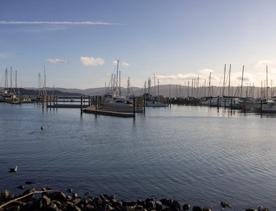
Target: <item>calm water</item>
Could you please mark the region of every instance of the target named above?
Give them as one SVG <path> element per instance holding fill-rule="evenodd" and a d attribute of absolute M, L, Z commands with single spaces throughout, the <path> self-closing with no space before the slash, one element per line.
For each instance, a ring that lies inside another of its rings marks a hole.
<path fill-rule="evenodd" d="M 138 115 L 137 120 L 112 117 L 100 116 L 96 117 L 91 114 L 84 114 L 81 119 L 79 110 L 63 109 L 42 112 L 40 107 L 33 105 L 12 105 L 0 104 L 0 189 L 7 188 L 12 189 L 28 180 L 34 180 L 37 186 L 49 186 L 59 188 L 63 190 L 70 187 L 77 191 L 85 192 L 89 191 L 94 194 L 105 193 L 114 193 L 125 199 L 133 199 L 149 197 L 170 197 L 193 204 L 210 206 L 216 208 L 219 202 L 223 200 L 230 202 L 237 208 L 256 206 L 262 204 L 274 210 L 276 205 L 276 118 L 262 117 L 253 114 L 247 115 L 222 111 L 218 113 L 216 109 L 193 107 L 173 107 L 169 109 L 148 109 L 146 115 Z M 7 172 L 9 168 L 19 165 L 19 173 L 11 175 Z M 44 125 L 44 131 L 40 131 L 40 125 Z"/>

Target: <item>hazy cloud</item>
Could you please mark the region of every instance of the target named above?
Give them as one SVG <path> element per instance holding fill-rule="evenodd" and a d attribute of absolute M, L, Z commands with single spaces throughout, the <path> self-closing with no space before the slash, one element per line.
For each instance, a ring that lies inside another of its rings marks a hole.
<path fill-rule="evenodd" d="M 104 64 L 105 63 L 103 58 L 97 58 L 85 56 L 84 56 L 80 57 L 80 59 L 81 63 L 85 66 L 100 66 Z"/>
<path fill-rule="evenodd" d="M 53 64 L 62 64 L 66 63 L 66 60 L 61 59 L 57 58 L 50 58 L 49 60 L 48 58 L 48 63 Z"/>
<path fill-rule="evenodd" d="M 0 25 L 72 25 L 70 26 L 79 25 L 84 25 L 88 26 L 99 25 L 118 25 L 118 23 L 113 23 L 97 21 L 12 21 L 0 20 Z"/>
<path fill-rule="evenodd" d="M 7 53 L 0 53 L 0 59 L 8 59 L 11 55 Z"/>
<path fill-rule="evenodd" d="M 130 66 L 129 63 L 128 63 L 124 61 L 120 61 L 120 63 L 119 64 L 124 67 L 126 67 Z M 115 65 L 117 65 L 117 60 L 114 60 L 113 63 Z"/>

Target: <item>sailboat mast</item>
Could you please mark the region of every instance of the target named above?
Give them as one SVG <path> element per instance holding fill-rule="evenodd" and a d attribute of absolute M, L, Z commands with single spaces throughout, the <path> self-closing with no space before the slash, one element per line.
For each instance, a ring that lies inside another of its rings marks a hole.
<path fill-rule="evenodd" d="M 226 68 L 226 63 L 224 66 L 224 72 L 223 81 L 222 94 L 222 98 L 224 96 L 225 92 L 225 82 Z"/>
<path fill-rule="evenodd" d="M 244 96 L 243 95 L 243 87 L 244 73 L 244 64 L 242 67 L 242 72 L 241 85 L 241 92 L 240 97 Z"/>
<path fill-rule="evenodd" d="M 268 98 L 269 85 L 268 84 L 268 65 L 266 65 L 266 98 Z"/>
<path fill-rule="evenodd" d="M 228 77 L 228 96 L 231 96 L 231 65 L 230 63 L 228 74 L 229 74 Z"/>
<path fill-rule="evenodd" d="M 208 96 L 211 97 L 211 80 L 212 74 L 210 71 L 209 78 L 209 85 L 208 92 Z"/>

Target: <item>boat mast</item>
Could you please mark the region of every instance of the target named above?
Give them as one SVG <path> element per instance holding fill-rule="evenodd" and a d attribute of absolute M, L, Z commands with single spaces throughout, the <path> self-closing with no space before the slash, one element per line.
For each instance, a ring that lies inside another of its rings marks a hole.
<path fill-rule="evenodd" d="M 211 97 L 211 80 L 212 74 L 210 71 L 209 78 L 209 85 L 208 92 L 208 96 Z"/>
<path fill-rule="evenodd" d="M 226 68 L 226 63 L 224 66 L 224 71 L 223 82 L 222 93 L 222 97 L 224 97 L 225 87 L 225 82 Z"/>
<path fill-rule="evenodd" d="M 244 73 L 244 64 L 242 67 L 242 72 L 241 85 L 241 92 L 240 97 L 244 96 L 243 95 L 243 87 Z"/>
<path fill-rule="evenodd" d="M 160 86 L 159 88 L 160 84 L 159 79 L 158 77 L 158 91 L 157 89 L 158 93 L 158 97 L 160 94 L 160 89 L 159 91 Z"/>
<path fill-rule="evenodd" d="M 231 65 L 230 63 L 228 74 L 228 81 L 229 79 L 228 84 L 228 96 L 231 96 Z"/>
<path fill-rule="evenodd" d="M 268 83 L 268 65 L 266 65 L 266 98 L 268 99 L 269 86 Z"/>

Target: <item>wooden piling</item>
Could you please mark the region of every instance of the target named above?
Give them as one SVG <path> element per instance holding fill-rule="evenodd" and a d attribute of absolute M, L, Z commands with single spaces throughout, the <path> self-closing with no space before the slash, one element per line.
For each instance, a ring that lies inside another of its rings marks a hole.
<path fill-rule="evenodd" d="M 136 98 L 134 96 L 133 101 L 133 116 L 135 119 L 136 107 Z"/>

